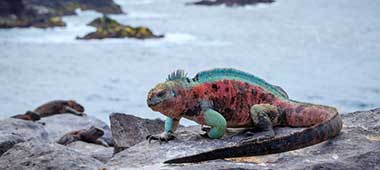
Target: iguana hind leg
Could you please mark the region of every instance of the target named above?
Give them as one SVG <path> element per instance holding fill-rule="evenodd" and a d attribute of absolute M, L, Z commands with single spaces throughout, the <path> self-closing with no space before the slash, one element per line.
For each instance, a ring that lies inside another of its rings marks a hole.
<path fill-rule="evenodd" d="M 278 109 L 274 106 L 267 104 L 259 104 L 252 106 L 250 111 L 254 129 L 250 130 L 246 132 L 246 136 L 250 136 L 241 140 L 241 143 L 244 143 L 257 142 L 272 138 L 275 136 L 274 130 L 273 129 L 273 125 L 277 123 L 273 121 L 278 121 L 280 114 L 278 111 Z"/>
<path fill-rule="evenodd" d="M 206 126 L 207 125 L 211 127 L 207 133 L 200 135 L 206 137 L 213 139 L 217 139 L 223 137 L 224 134 L 227 126 L 227 123 L 224 117 L 218 112 L 212 109 L 208 109 L 202 114 L 204 114 L 204 118 L 206 122 Z"/>

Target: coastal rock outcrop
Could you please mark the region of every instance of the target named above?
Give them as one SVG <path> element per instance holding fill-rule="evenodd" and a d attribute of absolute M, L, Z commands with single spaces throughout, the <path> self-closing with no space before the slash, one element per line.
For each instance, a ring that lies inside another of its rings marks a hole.
<path fill-rule="evenodd" d="M 123 25 L 112 19 L 106 16 L 105 16 L 98 18 L 87 24 L 96 28 L 95 32 L 88 33 L 88 34 L 82 37 L 77 37 L 77 39 L 82 39 L 86 40 L 91 39 L 95 39 L 116 38 L 126 38 L 145 39 L 163 38 L 163 35 L 155 35 L 149 28 L 145 27 L 132 27 L 127 25 Z"/>
<path fill-rule="evenodd" d="M 189 5 L 203 5 L 207 6 L 224 5 L 229 7 L 234 6 L 241 6 L 250 5 L 254 5 L 262 3 L 266 3 L 267 4 L 272 3 L 275 1 L 273 0 L 200 0 L 202 1 L 187 3 Z"/>
<path fill-rule="evenodd" d="M 164 128 L 164 121 L 157 119 L 153 120 L 140 118 L 135 116 L 121 113 L 112 113 L 110 116 L 111 129 L 113 138 L 115 143 L 114 148 L 114 153 L 117 153 L 138 143 L 145 140 L 146 135 L 161 133 Z"/>
<path fill-rule="evenodd" d="M 77 116 L 72 114 L 66 113 L 68 114 L 60 114 L 47 117 L 43 118 L 37 122 L 39 122 L 45 124 L 44 127 L 48 133 L 48 137 L 51 142 L 55 142 L 61 138 L 64 135 L 69 132 L 77 130 L 89 128 L 92 126 L 102 129 L 104 131 L 104 135 L 99 138 L 103 140 L 110 146 L 113 146 L 113 141 L 111 131 L 109 126 L 104 122 L 91 116 Z"/>
<path fill-rule="evenodd" d="M 341 134 L 335 138 L 319 144 L 305 148 L 293 151 L 277 154 L 261 156 L 245 157 L 210 161 L 193 164 L 165 165 L 161 163 L 167 160 L 173 158 L 206 151 L 235 144 L 238 138 L 231 138 L 227 136 L 222 140 L 215 140 L 205 139 L 199 136 L 201 131 L 199 126 L 180 128 L 177 134 L 177 139 L 164 144 L 154 143 L 150 144 L 146 141 L 142 142 L 127 149 L 115 155 L 104 167 L 111 169 L 118 168 L 143 168 L 158 169 L 162 168 L 171 169 L 237 169 L 280 169 L 285 167 L 288 169 L 375 169 L 380 166 L 380 136 L 380 109 L 373 109 L 375 110 L 365 111 L 343 114 L 342 117 L 344 124 Z M 300 128 L 277 128 L 276 133 L 281 136 L 301 130 Z"/>
<path fill-rule="evenodd" d="M 75 10 L 79 8 L 83 10 L 94 10 L 99 12 L 108 14 L 111 13 L 122 13 L 121 7 L 113 2 L 113 0 L 2 0 L 0 3 L 0 28 L 27 27 L 33 27 L 44 28 L 60 26 L 65 26 L 65 24 L 60 17 L 63 15 L 75 15 Z"/>
<path fill-rule="evenodd" d="M 0 169 L 7 169 L 28 170 L 32 169 L 39 170 L 46 170 L 50 169 L 61 170 L 68 169 L 72 170 L 77 169 L 96 169 L 102 165 L 102 162 L 85 154 L 83 154 L 67 147 L 54 143 L 45 143 L 39 142 L 32 141 L 21 143 L 16 145 L 5 153 L 0 157 Z"/>
<path fill-rule="evenodd" d="M 204 138 L 199 135 L 202 131 L 200 126 L 180 127 L 176 134 L 177 138 L 167 143 L 159 144 L 156 140 L 150 144 L 144 140 L 146 135 L 162 133 L 164 126 L 164 122 L 158 119 L 154 120 L 145 119 L 130 115 L 119 113 L 114 113 L 110 115 L 112 130 L 115 140 L 115 146 L 126 149 L 113 155 L 113 148 L 79 141 L 71 143 L 66 146 L 55 143 L 55 141 L 60 135 L 72 130 L 79 129 L 90 126 L 108 127 L 105 123 L 89 116 L 82 117 L 69 114 L 56 115 L 44 118 L 37 122 L 28 121 L 10 118 L 0 120 L 0 169 L 96 169 L 100 168 L 113 169 L 129 168 L 134 169 L 243 169 L 299 169 L 377 169 L 380 165 L 380 109 L 341 114 L 344 125 L 340 135 L 332 139 L 316 145 L 301 149 L 283 153 L 270 155 L 222 159 L 191 164 L 183 164 L 171 165 L 163 164 L 164 160 L 193 154 L 223 147 L 235 145 L 244 135 L 233 136 L 237 131 L 229 130 L 221 140 L 213 140 Z M 302 128 L 289 128 L 284 127 L 275 129 L 278 136 L 284 136 L 302 130 Z"/>
<path fill-rule="evenodd" d="M 39 124 L 29 121 L 22 120 L 18 119 L 9 118 L 7 119 L 0 120 L 0 156 L 15 145 L 15 144 L 31 140 L 42 141 L 48 141 L 48 134 L 41 124 Z"/>

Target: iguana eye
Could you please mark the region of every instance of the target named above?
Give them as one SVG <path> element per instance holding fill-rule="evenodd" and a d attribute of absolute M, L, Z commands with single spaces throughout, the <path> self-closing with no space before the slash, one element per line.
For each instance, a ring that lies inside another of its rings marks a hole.
<path fill-rule="evenodd" d="M 162 91 L 158 93 L 157 92 L 157 97 L 161 97 L 165 95 L 166 91 Z"/>

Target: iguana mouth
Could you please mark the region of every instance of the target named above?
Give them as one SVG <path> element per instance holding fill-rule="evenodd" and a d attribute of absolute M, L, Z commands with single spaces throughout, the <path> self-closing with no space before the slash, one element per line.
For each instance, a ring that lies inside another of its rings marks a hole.
<path fill-rule="evenodd" d="M 155 100 L 154 98 L 149 100 L 148 101 L 148 106 L 150 107 L 155 106 L 161 103 L 161 101 L 159 100 Z"/>

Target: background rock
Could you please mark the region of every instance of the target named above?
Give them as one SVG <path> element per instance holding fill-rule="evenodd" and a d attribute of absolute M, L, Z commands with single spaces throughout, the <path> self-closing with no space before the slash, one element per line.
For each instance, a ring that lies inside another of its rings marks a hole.
<path fill-rule="evenodd" d="M 89 33 L 82 37 L 77 37 L 77 39 L 81 39 L 85 40 L 94 39 L 115 38 L 125 38 L 146 39 L 151 39 L 162 38 L 165 36 L 163 35 L 155 35 L 149 28 L 140 26 L 138 27 L 134 27 L 126 25 L 121 24 L 114 20 L 104 15 L 105 16 L 101 17 L 95 19 L 86 25 L 96 27 L 96 31 L 94 32 Z"/>
<path fill-rule="evenodd" d="M 121 113 L 112 113 L 110 116 L 111 129 L 115 144 L 115 154 L 138 143 L 145 140 L 146 135 L 157 134 L 163 132 L 164 126 L 164 121 L 157 119 L 153 120 L 140 118 L 135 116 Z"/>
<path fill-rule="evenodd" d="M 101 13 L 110 14 L 118 14 L 122 13 L 121 7 L 115 3 L 114 2 L 113 0 L 47 0 L 22 0 L 23 3 L 27 6 L 38 9 L 44 9 L 53 13 L 56 15 L 71 15 L 75 14 L 75 11 L 78 7 L 82 10 L 94 10 Z"/>
<path fill-rule="evenodd" d="M 55 142 L 64 135 L 69 132 L 82 129 L 86 129 L 92 126 L 103 129 L 104 133 L 104 135 L 99 139 L 102 139 L 107 142 L 110 146 L 113 146 L 113 141 L 111 132 L 109 126 L 104 122 L 91 116 L 82 116 L 84 117 L 74 115 L 72 114 L 58 114 L 60 115 L 55 115 L 47 117 L 42 118 L 42 119 L 38 121 L 45 124 L 45 126 L 44 126 L 47 131 L 49 135 L 49 139 L 51 142 Z"/>
<path fill-rule="evenodd" d="M 333 139 L 313 146 L 293 151 L 277 154 L 263 156 L 245 157 L 211 161 L 193 164 L 165 165 L 161 162 L 173 158 L 192 154 L 234 144 L 234 138 L 226 138 L 222 140 L 210 140 L 199 137 L 200 127 L 193 127 L 181 128 L 177 135 L 178 139 L 162 145 L 157 143 L 149 144 L 145 141 L 119 153 L 107 163 L 106 168 L 150 168 L 157 169 L 161 168 L 176 169 L 194 169 L 198 168 L 205 169 L 229 169 L 234 168 L 239 169 L 280 169 L 284 168 L 289 169 L 379 169 L 380 165 L 380 159 L 378 156 L 380 152 L 380 109 L 374 109 L 376 110 L 348 113 L 342 116 L 344 124 L 341 134 Z M 276 128 L 277 135 L 282 135 L 286 133 L 291 133 L 301 129 L 289 128 Z"/>
<path fill-rule="evenodd" d="M 275 1 L 273 0 L 200 0 L 202 1 L 187 3 L 189 4 L 198 5 L 213 6 L 218 5 L 233 6 L 241 6 L 250 5 L 254 5 L 262 3 L 272 3 Z"/>
<path fill-rule="evenodd" d="M 30 142 L 25 142 L 16 145 L 5 153 L 0 157 L 0 169 L 35 170 L 46 170 L 50 169 L 59 170 L 68 169 L 72 170 L 77 169 L 96 169 L 102 165 L 101 162 L 87 155 L 80 153 L 69 148 L 58 144 L 52 143 Z"/>
<path fill-rule="evenodd" d="M 60 16 L 65 15 L 75 15 L 75 10 L 79 8 L 83 10 L 94 10 L 102 13 L 111 14 L 109 13 L 116 14 L 122 13 L 121 7 L 113 2 L 113 0 L 0 0 L 0 28 L 27 27 L 34 27 L 43 28 L 59 26 L 65 26 L 65 24 L 62 20 Z"/>
<path fill-rule="evenodd" d="M 29 121 L 22 120 L 18 119 L 8 118 L 9 119 L 4 119 L 0 120 L 0 156 L 14 145 L 18 143 L 30 140 L 34 140 L 47 141 L 48 139 L 48 134 L 42 126 L 42 125 Z"/>

